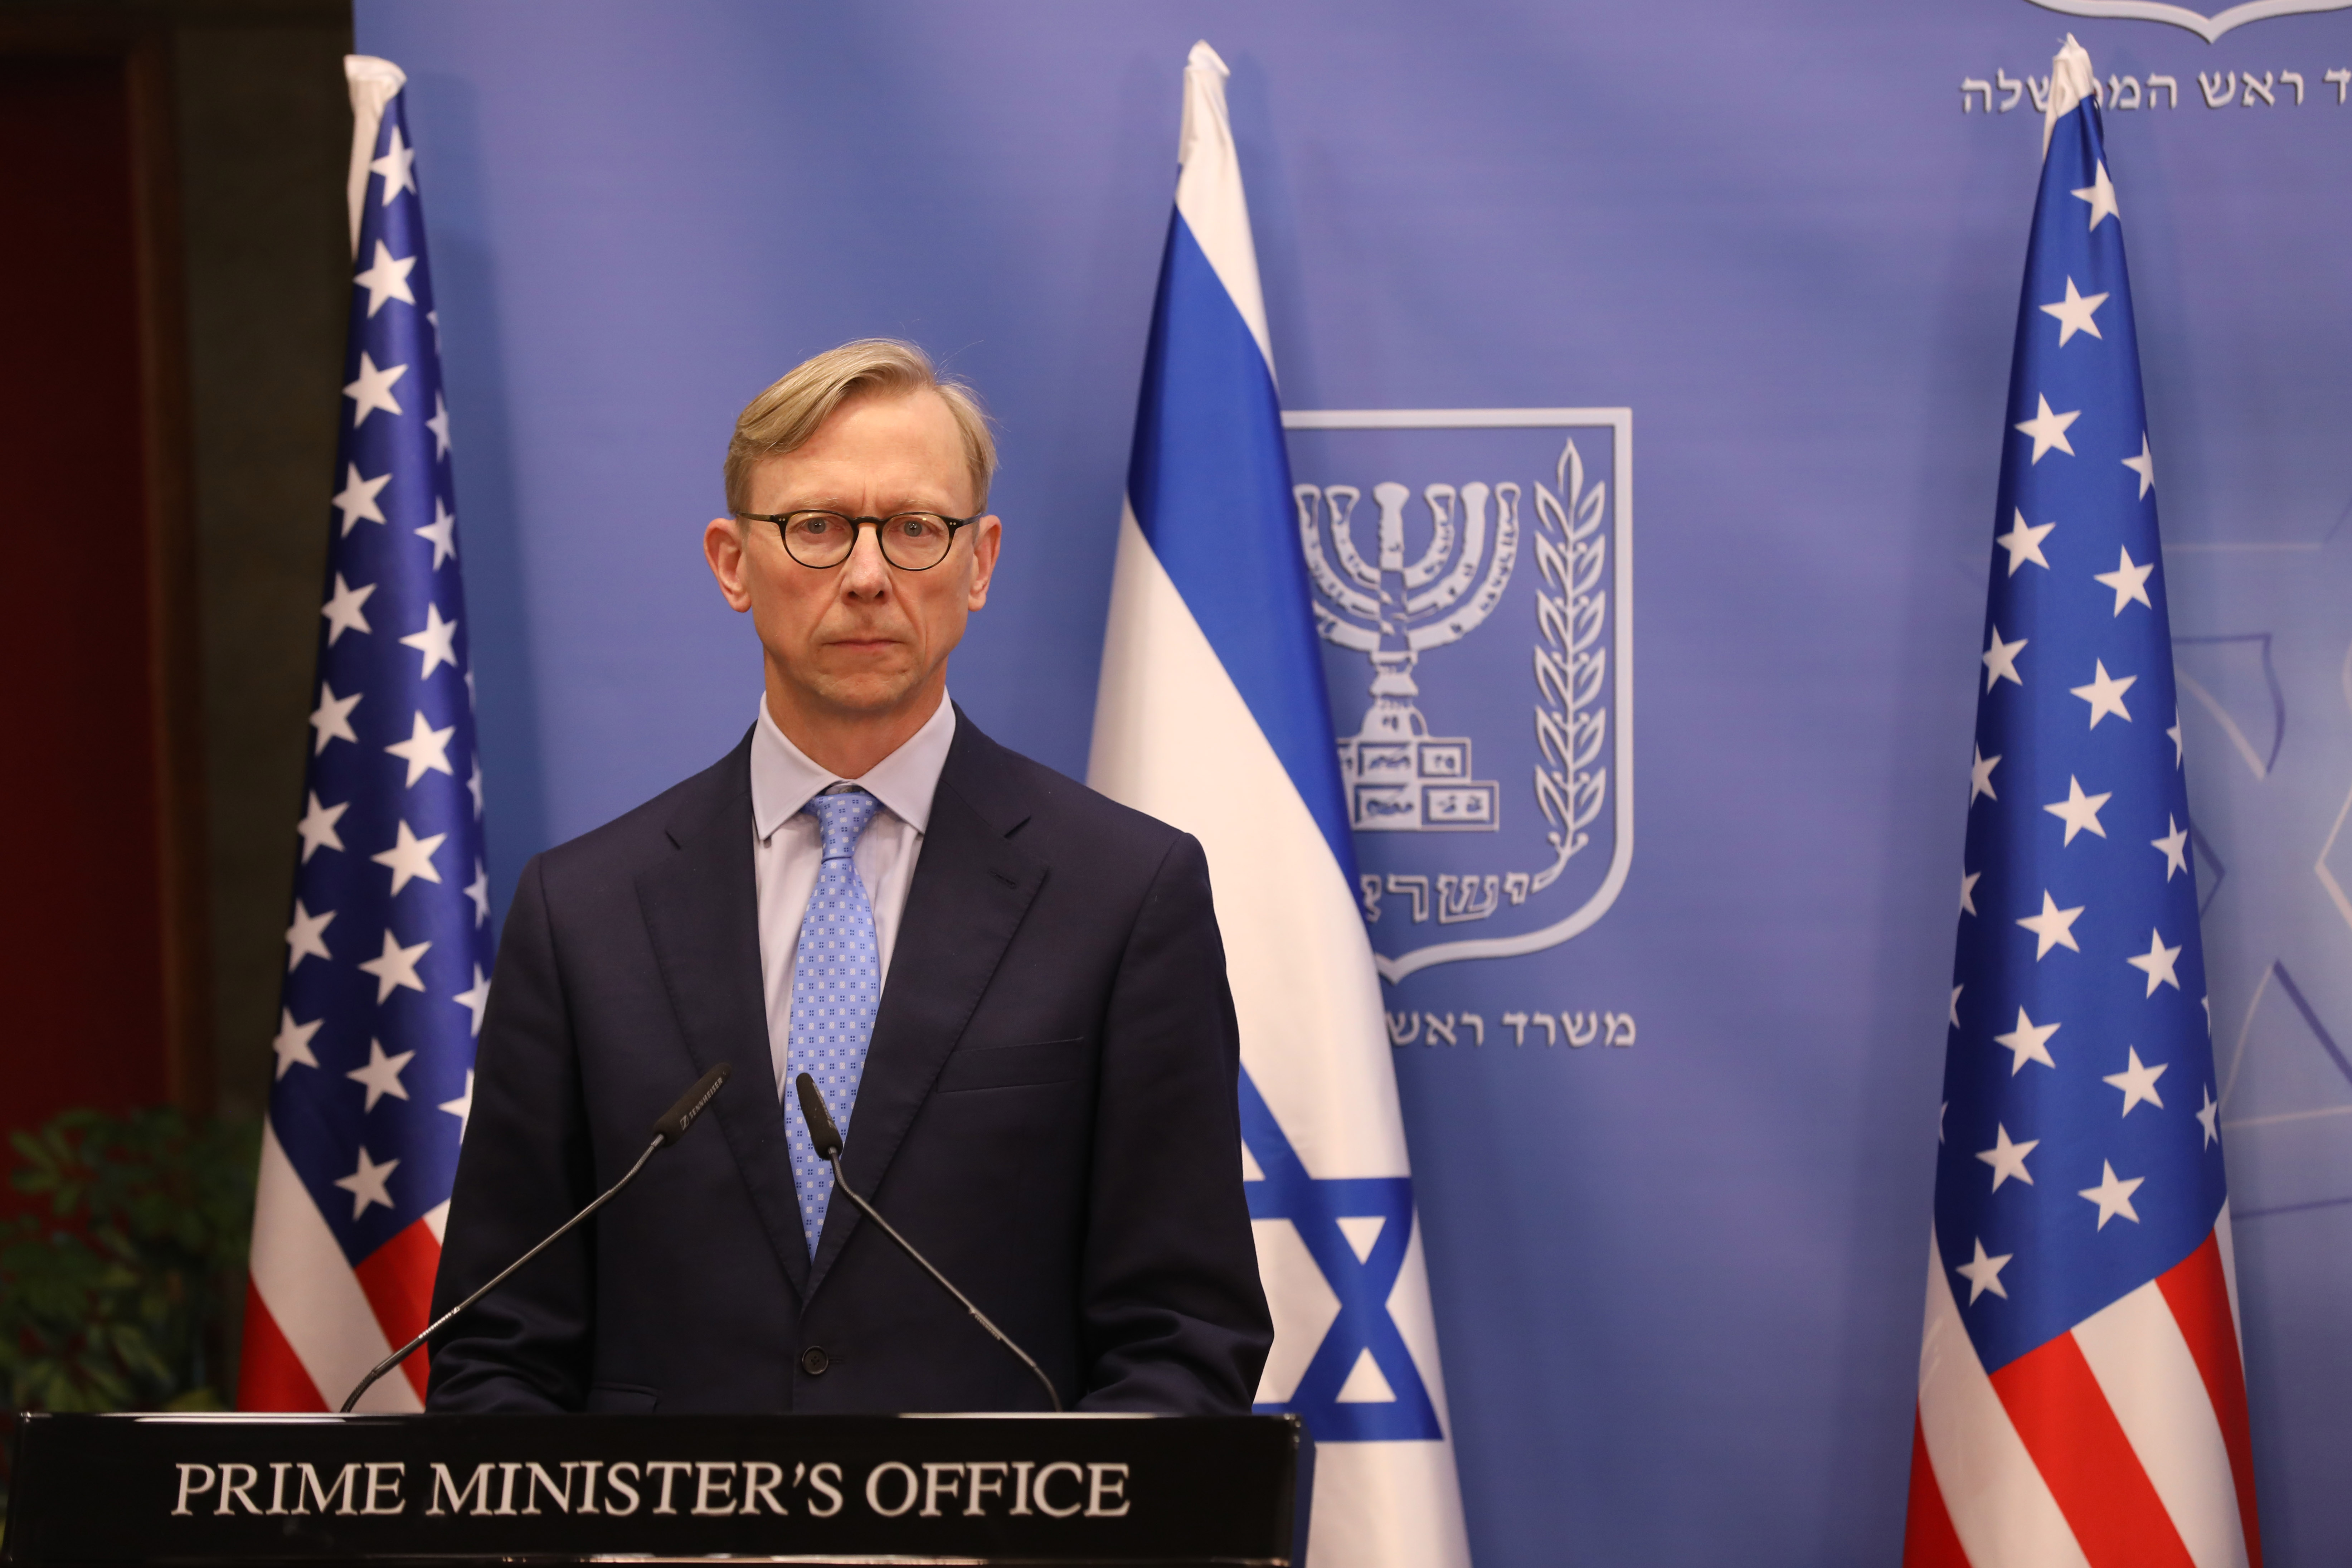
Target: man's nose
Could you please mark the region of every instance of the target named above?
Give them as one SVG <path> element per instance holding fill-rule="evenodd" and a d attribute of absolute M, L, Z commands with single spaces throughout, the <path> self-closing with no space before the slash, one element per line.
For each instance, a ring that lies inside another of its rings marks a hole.
<path fill-rule="evenodd" d="M 845 575 L 845 591 L 854 597 L 873 598 L 886 595 L 891 585 L 891 570 L 881 551 L 877 528 L 861 527 L 856 529 L 851 553 L 839 568 Z"/>

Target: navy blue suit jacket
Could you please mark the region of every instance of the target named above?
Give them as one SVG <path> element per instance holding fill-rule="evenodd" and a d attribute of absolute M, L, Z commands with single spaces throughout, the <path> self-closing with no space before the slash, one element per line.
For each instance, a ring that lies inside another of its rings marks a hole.
<path fill-rule="evenodd" d="M 436 1287 L 437 1314 L 524 1251 L 627 1169 L 650 1140 L 650 1124 L 699 1073 L 726 1061 L 735 1072 L 699 1124 L 594 1219 L 451 1326 L 432 1353 L 429 1409 L 453 1411 L 871 1412 L 1044 1409 L 1035 1380 L 846 1202 L 835 1198 L 813 1260 L 803 1237 L 771 1054 L 757 923 L 748 737 L 724 761 L 614 822 L 531 860 L 505 924 Z M 1240 1179 L 1235 1023 L 1202 853 L 1196 841 L 994 743 L 959 713 L 881 1000 L 844 1157 L 850 1181 L 1039 1363 L 1073 1407 L 1193 1414 L 1246 1412 L 1272 1338 Z"/>

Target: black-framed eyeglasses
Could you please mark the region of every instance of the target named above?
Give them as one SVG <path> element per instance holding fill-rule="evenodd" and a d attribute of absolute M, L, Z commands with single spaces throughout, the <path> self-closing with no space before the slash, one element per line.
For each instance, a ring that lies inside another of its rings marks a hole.
<path fill-rule="evenodd" d="M 817 570 L 838 566 L 852 554 L 860 527 L 872 523 L 883 556 L 892 566 L 908 571 L 923 571 L 938 565 L 947 556 L 958 531 L 980 520 L 980 514 L 960 520 L 928 511 L 902 511 L 885 517 L 853 517 L 832 510 L 802 510 L 782 514 L 740 514 L 747 520 L 775 523 L 787 552 L 797 563 Z"/>

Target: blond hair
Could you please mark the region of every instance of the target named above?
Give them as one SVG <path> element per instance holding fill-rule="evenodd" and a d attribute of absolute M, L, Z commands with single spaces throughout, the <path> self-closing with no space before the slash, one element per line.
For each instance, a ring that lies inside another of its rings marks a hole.
<path fill-rule="evenodd" d="M 874 338 L 853 341 L 806 360 L 755 396 L 739 415 L 724 462 L 725 494 L 730 511 L 740 517 L 750 507 L 752 469 L 764 459 L 793 451 L 810 440 L 825 420 L 843 403 L 858 395 L 935 391 L 945 402 L 962 438 L 977 511 L 983 510 L 996 464 L 995 447 L 986 415 L 974 390 L 961 379 L 940 376 L 929 356 L 918 345 L 898 340 Z"/>

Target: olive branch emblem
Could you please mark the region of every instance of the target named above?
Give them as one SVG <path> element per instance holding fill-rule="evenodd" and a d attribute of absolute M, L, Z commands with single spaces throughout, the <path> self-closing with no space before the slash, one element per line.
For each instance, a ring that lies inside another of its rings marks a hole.
<path fill-rule="evenodd" d="M 1537 525 L 1530 537 L 1541 580 L 1535 606 L 1541 641 L 1532 654 L 1538 698 L 1533 718 L 1539 755 L 1532 778 L 1536 799 L 1551 828 L 1545 836 L 1556 853 L 1550 865 L 1511 890 L 1514 904 L 1549 885 L 1590 840 L 1588 829 L 1606 803 L 1609 776 L 1598 764 L 1607 740 L 1609 712 L 1601 700 L 1606 685 L 1608 648 L 1601 637 L 1609 615 L 1603 580 L 1610 540 L 1603 531 L 1607 484 L 1587 485 L 1580 454 L 1572 437 L 1566 442 L 1556 470 L 1557 492 L 1538 481 L 1536 491 Z"/>

